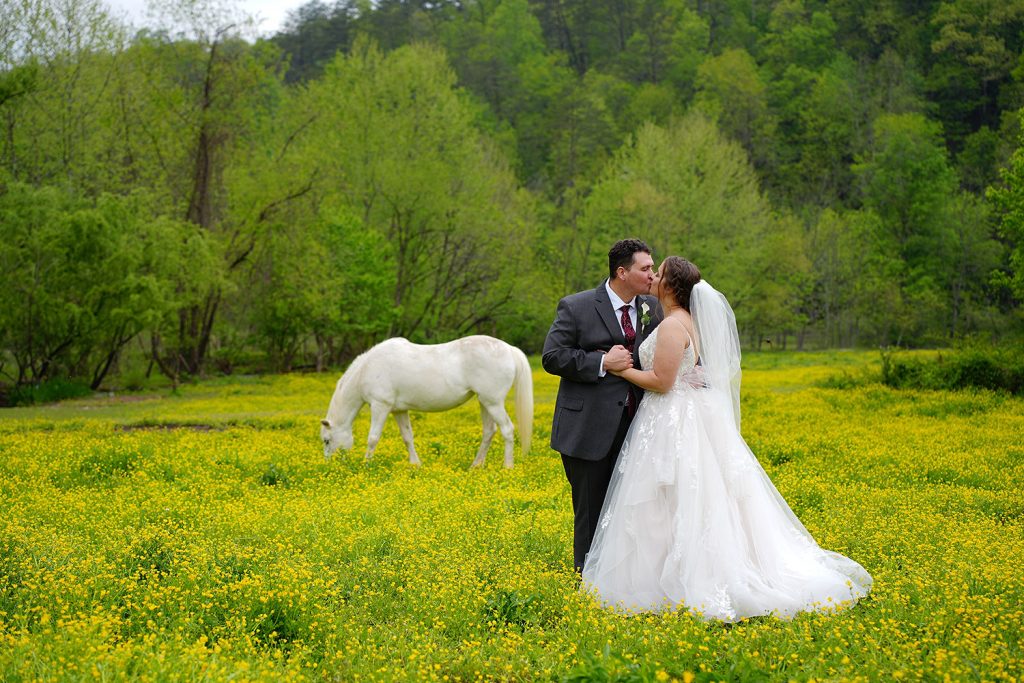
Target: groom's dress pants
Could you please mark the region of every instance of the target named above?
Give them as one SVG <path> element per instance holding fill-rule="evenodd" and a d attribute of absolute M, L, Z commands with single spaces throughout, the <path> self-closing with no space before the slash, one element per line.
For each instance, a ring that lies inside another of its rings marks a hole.
<path fill-rule="evenodd" d="M 574 541 L 573 545 L 574 565 L 577 572 L 581 572 L 598 526 L 602 509 L 609 483 L 617 463 L 619 453 L 631 420 L 628 412 L 624 408 L 616 435 L 607 453 L 598 460 L 592 461 L 561 455 L 565 473 L 571 487 L 574 518 Z"/>

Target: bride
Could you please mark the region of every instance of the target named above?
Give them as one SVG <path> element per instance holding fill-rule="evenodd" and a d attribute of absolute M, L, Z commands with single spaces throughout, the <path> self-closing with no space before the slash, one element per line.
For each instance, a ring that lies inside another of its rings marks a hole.
<path fill-rule="evenodd" d="M 837 609 L 867 595 L 873 579 L 856 561 L 820 548 L 780 495 L 741 436 L 739 428 L 740 345 L 733 312 L 725 297 L 703 280 L 696 265 L 672 255 L 661 264 L 652 286 L 666 317 L 638 350 L 645 371 L 632 368 L 616 373 L 646 390 L 624 443 L 609 488 L 594 541 L 583 568 L 583 585 L 607 605 L 633 611 L 670 609 L 680 605 L 695 610 L 705 618 L 731 622 L 758 615 L 791 616 L 800 611 Z"/>

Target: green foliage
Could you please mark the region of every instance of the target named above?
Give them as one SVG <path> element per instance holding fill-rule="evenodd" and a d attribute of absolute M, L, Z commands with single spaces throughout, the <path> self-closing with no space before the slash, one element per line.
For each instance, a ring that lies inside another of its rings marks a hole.
<path fill-rule="evenodd" d="M 588 652 L 584 652 L 580 662 L 559 679 L 564 683 L 581 683 L 593 681 L 603 683 L 647 683 L 654 680 L 655 673 L 650 663 L 632 661 L 618 652 L 613 652 L 608 644 L 598 656 Z"/>
<path fill-rule="evenodd" d="M 1024 146 L 1019 146 L 1006 167 L 1001 172 L 1001 183 L 990 188 L 988 194 L 996 209 L 999 219 L 998 230 L 1010 250 L 1008 267 L 995 275 L 996 282 L 1010 289 L 1017 301 L 1024 301 Z"/>
<path fill-rule="evenodd" d="M 139 365 L 178 381 L 210 370 L 339 366 L 380 338 L 401 334 L 431 342 L 482 330 L 534 349 L 540 345 L 557 297 L 599 280 L 608 243 L 631 233 L 698 260 L 735 301 L 748 341 L 796 339 L 799 345 L 946 344 L 964 334 L 1020 330 L 1023 295 L 1019 200 L 1018 111 L 1024 103 L 1024 1 L 716 0 L 405 2 L 308 3 L 293 13 L 280 35 L 250 42 L 250 23 L 223 0 L 154 3 L 158 23 L 130 35 L 98 0 L 63 3 L 29 0 L 4 4 L 0 44 L 0 203 L 17 226 L 34 219 L 42 226 L 31 240 L 1 245 L 6 291 L 0 295 L 0 371 L 8 383 L 29 386 L 59 376 L 96 386 L 118 368 L 123 349 L 139 347 Z M 68 253 L 82 266 L 55 267 Z M 96 272 L 118 272 L 100 287 Z"/>
<path fill-rule="evenodd" d="M 935 33 L 930 47 L 936 58 L 929 74 L 929 85 L 938 104 L 937 118 L 942 121 L 954 148 L 959 150 L 963 139 L 976 128 L 969 123 L 972 117 L 990 125 L 995 124 L 993 95 L 999 90 L 990 86 L 1007 79 L 1024 46 L 1020 32 L 1024 25 L 1024 3 L 1020 0 L 959 0 L 940 4 L 930 20 Z"/>
<path fill-rule="evenodd" d="M 350 45 L 357 29 L 357 3 L 350 0 L 329 5 L 318 2 L 308 2 L 291 11 L 283 30 L 270 39 L 289 57 L 286 78 L 287 82 L 300 82 L 318 77 L 322 72 L 324 65 L 332 59 L 337 51 L 345 51 Z"/>
<path fill-rule="evenodd" d="M 889 351 L 882 351 L 882 380 L 884 384 L 896 388 L 941 390 L 985 389 L 1009 392 L 1013 394 L 1024 394 L 1024 354 L 1018 348 L 987 348 L 983 346 L 969 346 L 955 351 L 924 356 L 901 354 Z"/>
<path fill-rule="evenodd" d="M 525 626 L 536 620 L 534 613 L 539 596 L 530 594 L 522 595 L 516 591 L 503 590 L 489 597 L 484 606 L 484 616 L 489 619 L 493 619 L 496 623 L 515 626 Z"/>
<path fill-rule="evenodd" d="M 951 337 L 973 327 L 965 311 L 986 308 L 984 286 L 989 273 L 1001 265 L 1001 248 L 992 238 L 984 208 L 970 196 L 958 196 L 956 176 L 948 162 L 939 127 L 918 113 L 880 117 L 876 121 L 872 148 L 854 168 L 862 182 L 864 202 L 881 220 L 888 249 L 900 259 L 895 274 L 908 309 L 896 341 L 907 339 L 916 344 L 937 338 L 935 320 L 948 320 L 947 332 Z"/>
<path fill-rule="evenodd" d="M 955 188 L 955 178 L 948 164 L 938 125 L 917 114 L 882 116 L 875 123 L 873 148 L 854 169 L 862 179 L 865 204 L 877 212 L 894 237 L 901 254 L 914 266 L 928 257 L 926 243 L 942 245 L 942 231 L 945 227 L 944 209 Z"/>
<path fill-rule="evenodd" d="M 34 384 L 30 384 L 14 387 L 6 397 L 6 403 L 11 406 L 18 406 L 51 403 L 67 399 L 87 396 L 92 393 L 92 389 L 85 383 L 59 377 Z"/>
<path fill-rule="evenodd" d="M 668 53 L 665 69 L 665 77 L 673 86 L 684 102 L 692 95 L 699 67 L 709 56 L 711 31 L 708 19 L 686 6 L 679 8 L 674 30 L 671 37 L 671 47 Z"/>
<path fill-rule="evenodd" d="M 696 107 L 717 122 L 722 131 L 741 143 L 755 160 L 766 162 L 766 140 L 775 131 L 768 107 L 766 87 L 756 63 L 751 55 L 740 47 L 704 60 L 698 68 L 695 84 L 697 92 L 695 103 Z"/>
<path fill-rule="evenodd" d="M 782 0 L 774 5 L 760 48 L 766 68 L 781 74 L 794 65 L 815 71 L 829 64 L 833 59 L 836 47 L 835 42 L 836 24 L 828 11 L 809 11 L 804 0 Z"/>
<path fill-rule="evenodd" d="M 997 165 L 999 152 L 1000 142 L 999 134 L 985 125 L 965 138 L 964 147 L 956 159 L 960 177 L 961 187 L 974 193 L 981 194 L 991 185 L 998 181 L 998 169 Z"/>
<path fill-rule="evenodd" d="M 375 278 L 374 323 L 388 321 L 387 333 L 429 342 L 465 333 L 493 323 L 498 312 L 512 297 L 514 279 L 529 261 L 530 220 L 527 206 L 508 167 L 473 127 L 475 109 L 454 87 L 454 76 L 440 51 L 424 46 L 406 47 L 386 55 L 370 43 L 362 42 L 349 57 L 339 56 L 328 68 L 323 79 L 308 90 L 304 104 L 321 112 L 315 126 L 301 143 L 330 192 L 357 217 L 368 235 L 367 250 L 387 244 L 384 253 L 354 265 L 359 269 L 383 267 L 384 278 Z"/>
<path fill-rule="evenodd" d="M 825 209 L 806 231 L 805 244 L 814 277 L 801 291 L 801 312 L 824 333 L 826 344 L 831 347 L 852 347 L 871 339 L 887 338 L 899 334 L 899 327 L 911 313 L 896 280 L 901 264 L 877 214 L 867 211 L 840 213 Z"/>
<path fill-rule="evenodd" d="M 58 376 L 86 382 L 94 389 L 98 387 L 126 344 L 144 330 L 157 328 L 164 316 L 172 311 L 182 294 L 179 284 L 197 279 L 202 263 L 184 225 L 151 216 L 144 197 L 119 197 L 104 195 L 93 201 L 77 197 L 68 191 L 50 187 L 35 188 L 11 182 L 0 196 L 0 261 L 3 265 L 0 290 L 0 343 L 16 364 L 15 384 L 37 384 Z"/>
<path fill-rule="evenodd" d="M 649 125 L 640 130 L 633 144 L 621 151 L 589 198 L 583 224 L 589 239 L 566 243 L 563 252 L 566 258 L 565 272 L 577 274 L 572 284 L 579 290 L 601 280 L 607 267 L 605 246 L 621 235 L 642 235 L 653 247 L 657 259 L 676 252 L 694 261 L 717 288 L 728 293 L 741 325 L 749 327 L 778 325 L 788 314 L 783 303 L 790 297 L 790 275 L 807 267 L 801 250 L 792 248 L 799 240 L 799 228 L 794 222 L 775 213 L 758 187 L 756 177 L 739 145 L 725 139 L 712 122 L 700 114 L 693 113 L 664 127 Z"/>
<path fill-rule="evenodd" d="M 260 476 L 260 484 L 267 486 L 288 486 L 291 479 L 285 470 L 278 466 L 276 462 L 271 462 Z"/>
<path fill-rule="evenodd" d="M 253 324 L 253 334 L 267 354 L 271 367 L 289 369 L 303 357 L 302 351 L 310 340 L 315 344 L 318 370 L 329 364 L 341 364 L 344 358 L 358 352 L 370 341 L 384 335 L 396 319 L 390 308 L 378 312 L 380 292 L 393 288 L 396 275 L 394 256 L 389 247 L 376 232 L 366 230 L 361 220 L 348 209 L 343 207 L 333 212 L 327 209 L 309 225 L 281 226 L 268 237 L 255 257 L 246 300 Z"/>

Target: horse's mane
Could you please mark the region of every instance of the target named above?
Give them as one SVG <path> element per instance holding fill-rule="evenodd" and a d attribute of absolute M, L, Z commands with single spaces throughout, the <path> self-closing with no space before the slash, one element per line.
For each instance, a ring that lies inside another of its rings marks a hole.
<path fill-rule="evenodd" d="M 340 390 L 345 387 L 350 380 L 354 381 L 360 378 L 365 369 L 368 365 L 369 358 L 372 352 L 380 352 L 382 345 L 392 349 L 391 344 L 395 342 L 407 342 L 406 338 L 398 337 L 392 337 L 381 342 L 371 347 L 354 358 L 349 365 L 343 372 L 336 385 L 336 394 L 340 393 Z"/>
<path fill-rule="evenodd" d="M 358 355 L 343 372 L 337 386 L 340 388 L 350 379 L 355 379 L 359 377 L 366 365 L 367 355 L 372 348 Z"/>

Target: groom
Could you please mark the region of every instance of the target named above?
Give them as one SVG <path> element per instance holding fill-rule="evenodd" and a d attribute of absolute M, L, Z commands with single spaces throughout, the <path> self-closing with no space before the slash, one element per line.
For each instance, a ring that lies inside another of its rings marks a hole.
<path fill-rule="evenodd" d="M 552 424 L 551 447 L 561 454 L 565 472 L 571 487 L 574 516 L 574 567 L 581 572 L 595 532 L 607 489 L 621 446 L 642 392 L 608 371 L 640 366 L 637 349 L 661 319 L 661 309 L 655 297 L 648 296 L 655 270 L 649 247 L 641 240 L 627 239 L 616 243 L 609 251 L 609 278 L 594 289 L 567 296 L 559 301 L 555 318 L 545 340 L 542 361 L 545 371 L 561 377 Z"/>

